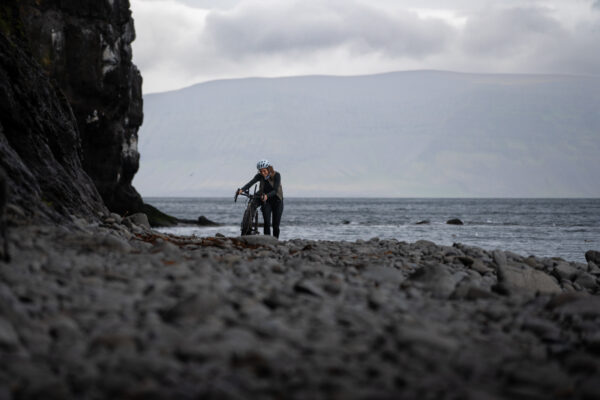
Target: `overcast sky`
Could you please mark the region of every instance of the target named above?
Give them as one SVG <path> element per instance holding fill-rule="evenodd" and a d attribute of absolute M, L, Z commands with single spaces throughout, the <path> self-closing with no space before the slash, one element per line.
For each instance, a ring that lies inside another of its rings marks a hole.
<path fill-rule="evenodd" d="M 210 80 L 256 76 L 267 77 L 305 75 L 310 74 L 353 75 L 419 69 L 436 69 L 466 72 L 503 73 L 551 73 L 600 75 L 600 0 L 322 0 L 130 0 L 138 39 L 133 43 L 134 59 L 144 77 L 144 93 L 171 90 Z"/>

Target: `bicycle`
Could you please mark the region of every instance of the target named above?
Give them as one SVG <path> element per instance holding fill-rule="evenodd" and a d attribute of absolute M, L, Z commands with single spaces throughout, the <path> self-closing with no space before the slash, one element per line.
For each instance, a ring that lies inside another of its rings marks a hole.
<path fill-rule="evenodd" d="M 254 194 L 250 194 L 248 190 L 239 193 L 239 189 L 237 190 L 234 198 L 234 202 L 237 202 L 238 195 L 240 194 L 245 197 L 247 197 L 247 203 L 242 220 L 241 225 L 241 236 L 250 235 L 255 235 L 259 234 L 258 227 L 258 208 L 262 205 L 261 197 L 260 193 L 256 193 L 256 185 L 254 188 Z"/>

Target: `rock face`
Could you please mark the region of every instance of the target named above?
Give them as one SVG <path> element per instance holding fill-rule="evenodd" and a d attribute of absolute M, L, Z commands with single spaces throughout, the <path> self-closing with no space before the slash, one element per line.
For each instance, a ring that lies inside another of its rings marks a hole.
<path fill-rule="evenodd" d="M 22 30 L 29 41 L 32 54 L 71 106 L 81 138 L 83 167 L 94 183 L 108 208 L 121 214 L 141 211 L 143 200 L 131 184 L 133 178 L 139 167 L 139 154 L 137 150 L 137 131 L 143 120 L 141 84 L 142 80 L 139 72 L 132 62 L 131 42 L 136 38 L 128 0 L 78 1 L 66 0 L 26 0 L 12 3 L 18 3 L 18 12 L 22 25 Z"/>
<path fill-rule="evenodd" d="M 67 216 L 76 215 L 89 218 L 105 211 L 105 207 L 92 181 L 84 171 L 81 162 L 82 150 L 76 120 L 65 97 L 52 83 L 27 51 L 27 44 L 15 2 L 4 2 L 0 10 L 0 165 L 6 170 L 10 203 L 19 207 L 25 217 L 63 221 Z"/>

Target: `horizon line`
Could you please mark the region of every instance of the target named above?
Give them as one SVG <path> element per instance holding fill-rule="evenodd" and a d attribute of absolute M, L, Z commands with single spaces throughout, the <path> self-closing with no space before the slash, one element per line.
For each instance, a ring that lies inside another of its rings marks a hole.
<path fill-rule="evenodd" d="M 484 197 L 480 196 L 476 197 L 471 196 L 467 197 L 439 196 L 441 197 L 429 196 L 424 197 L 414 196 L 401 197 L 395 196 L 287 196 L 283 199 L 334 199 L 338 200 L 343 199 L 363 199 L 367 200 L 372 199 L 396 199 L 409 200 L 413 199 L 452 200 L 600 200 L 600 197 L 544 197 L 546 196 L 534 197 L 531 196 L 527 197 L 520 196 L 512 197 L 500 197 L 496 196 Z M 234 196 L 217 195 L 212 196 L 142 196 L 143 199 L 200 199 L 229 198 Z"/>
<path fill-rule="evenodd" d="M 340 75 L 328 74 L 313 74 L 291 75 L 267 76 L 254 76 L 227 78 L 214 79 L 193 83 L 187 86 L 161 91 L 143 93 L 143 96 L 169 93 L 207 84 L 230 81 L 253 80 L 269 80 L 299 78 L 314 78 L 318 77 L 337 78 L 353 78 L 388 75 L 399 73 L 443 73 L 461 75 L 509 76 L 517 76 L 562 77 L 585 78 L 600 78 L 600 75 L 594 75 L 567 73 L 546 73 L 524 72 L 507 73 L 503 72 L 478 72 L 458 71 L 438 69 L 413 69 L 409 70 L 392 70 L 384 72 L 357 74 Z"/>

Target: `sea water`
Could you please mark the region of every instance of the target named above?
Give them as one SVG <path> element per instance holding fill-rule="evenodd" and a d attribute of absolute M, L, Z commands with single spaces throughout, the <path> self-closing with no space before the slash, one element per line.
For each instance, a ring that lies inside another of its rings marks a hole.
<path fill-rule="evenodd" d="M 569 261 L 585 262 L 584 253 L 591 249 L 600 250 L 600 199 L 419 199 L 357 198 L 285 198 L 280 239 L 342 240 L 346 241 L 367 240 L 374 237 L 410 242 L 425 239 L 444 245 L 459 243 L 476 246 L 489 250 L 496 249 L 509 250 L 525 256 L 560 257 Z M 173 216 L 185 219 L 196 219 L 201 215 L 221 224 L 217 227 L 182 226 L 160 229 L 165 232 L 183 235 L 210 236 L 220 233 L 229 236 L 239 236 L 241 219 L 246 203 L 240 198 L 236 204 L 232 198 L 145 198 L 146 202 Z M 447 221 L 453 218 L 461 219 L 464 225 L 448 225 Z M 416 224 L 423 221 L 430 221 L 425 224 Z"/>

